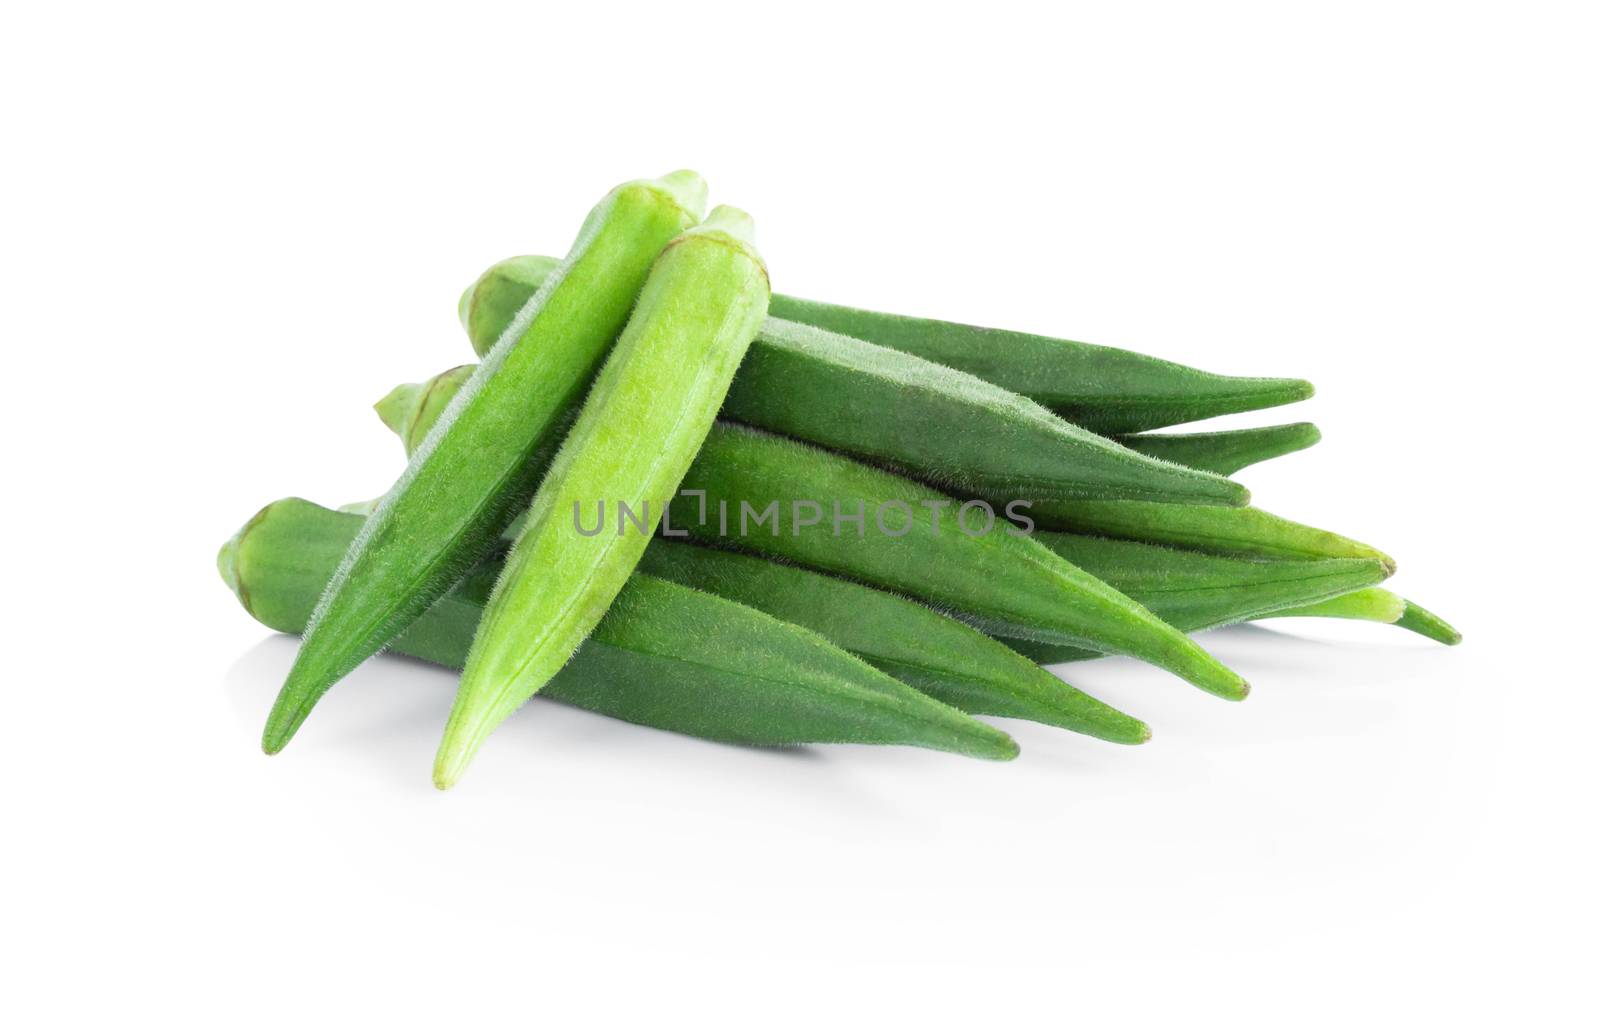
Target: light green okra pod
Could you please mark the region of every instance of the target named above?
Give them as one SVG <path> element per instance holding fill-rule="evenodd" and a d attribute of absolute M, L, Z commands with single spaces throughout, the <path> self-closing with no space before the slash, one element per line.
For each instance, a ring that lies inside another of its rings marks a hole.
<path fill-rule="evenodd" d="M 1248 502 L 1248 490 L 1218 475 L 1140 453 L 1067 422 L 1035 402 L 976 377 L 908 354 L 799 323 L 767 318 L 726 396 L 722 417 L 850 454 L 952 491 L 1002 493 L 1008 498 L 1117 497 L 1166 502 L 1238 505 Z M 501 332 L 504 318 L 520 298 L 537 288 L 549 271 L 547 258 L 523 257 L 501 262 L 488 270 L 464 295 L 460 307 L 470 339 L 479 350 Z"/>
<path fill-rule="evenodd" d="M 754 247 L 750 217 L 731 207 L 719 207 L 701 224 L 672 240 L 657 259 L 629 320 L 530 505 L 526 526 L 516 541 L 480 625 L 435 762 L 434 781 L 440 789 L 453 786 L 490 732 L 556 674 L 596 625 L 637 564 L 669 500 L 709 430 L 740 361 L 766 313 L 769 288 L 766 269 Z M 584 506 L 639 514 L 633 530 L 584 532 L 577 516 Z"/>
<path fill-rule="evenodd" d="M 612 191 L 588 216 L 570 255 L 517 314 L 429 432 L 396 485 L 386 494 L 347 551 L 310 621 L 295 664 L 272 709 L 263 737 L 263 749 L 274 753 L 285 745 L 326 690 L 395 637 L 485 554 L 532 493 L 542 461 L 537 454 L 554 446 L 561 415 L 582 393 L 625 321 L 653 260 L 668 241 L 697 220 L 705 195 L 705 183 L 693 172 L 679 172 L 654 181 L 628 183 Z"/>
<path fill-rule="evenodd" d="M 1009 737 L 888 678 L 813 633 L 741 605 L 644 574 L 635 574 L 579 653 L 541 693 L 550 698 L 619 719 L 714 740 L 755 745 L 794 745 L 817 742 L 912 745 L 991 759 L 1010 759 L 1018 750 Z M 298 499 L 285 499 L 263 508 L 218 554 L 219 571 L 250 615 L 272 629 L 295 634 L 303 629 L 322 590 L 363 521 L 359 515 L 337 513 Z M 501 562 L 494 557 L 478 566 L 392 642 L 392 651 L 460 669 Z"/>
<path fill-rule="evenodd" d="M 1127 745 L 1149 739 L 1147 725 L 1071 687 L 1020 655 L 968 625 L 904 597 L 795 566 L 657 537 L 645 551 L 640 570 L 739 602 L 817 632 L 881 670 L 939 700 L 967 712 L 1031 719 Z M 379 406 L 386 422 L 405 442 L 407 426 L 426 426 L 427 414 L 417 409 L 434 390 L 433 382 L 396 388 Z"/>

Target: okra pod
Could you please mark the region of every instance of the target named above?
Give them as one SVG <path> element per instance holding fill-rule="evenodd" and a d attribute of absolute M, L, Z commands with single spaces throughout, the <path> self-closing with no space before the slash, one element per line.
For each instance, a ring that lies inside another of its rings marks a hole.
<path fill-rule="evenodd" d="M 1143 454 L 1189 467 L 1222 475 L 1231 475 L 1248 466 L 1310 447 L 1320 440 L 1321 434 L 1315 425 L 1307 421 L 1289 424 L 1204 433 L 1140 434 L 1116 436 L 1116 441 Z"/>
<path fill-rule="evenodd" d="M 782 620 L 809 628 L 886 673 L 947 704 L 967 712 L 1034 720 L 1119 743 L 1138 744 L 1150 738 L 1146 724 L 1076 689 L 972 627 L 904 597 L 799 567 L 743 554 L 657 538 L 650 546 L 639 566 L 642 571 L 759 609 Z"/>
<path fill-rule="evenodd" d="M 527 504 L 543 462 L 537 455 L 553 448 L 564 412 L 581 396 L 624 323 L 654 259 L 667 242 L 698 219 L 705 192 L 704 182 L 692 172 L 679 172 L 654 181 L 628 183 L 612 191 L 589 215 L 569 256 L 518 312 L 427 434 L 398 482 L 384 497 L 351 544 L 309 622 L 297 659 L 272 709 L 263 736 L 263 749 L 274 753 L 283 747 L 329 687 L 390 641 L 448 589 L 495 544 L 500 532 Z"/>
<path fill-rule="evenodd" d="M 724 742 L 769 746 L 825 742 L 911 745 L 991 759 L 1012 759 L 1016 744 L 1002 732 L 951 709 L 887 677 L 809 631 L 736 603 L 644 574 L 635 574 L 583 647 L 540 694 L 559 701 L 630 722 Z M 299 499 L 285 499 L 263 508 L 218 554 L 219 571 L 249 614 L 268 627 L 289 634 L 303 630 L 323 589 L 363 521 L 359 515 L 338 513 Z M 452 668 L 461 667 L 501 562 L 495 557 L 478 566 L 393 641 L 391 650 Z"/>
<path fill-rule="evenodd" d="M 1218 696 L 1241 700 L 1249 690 L 1244 681 L 1184 635 L 1124 595 L 1001 522 L 981 504 L 965 504 L 912 481 L 802 443 L 740 426 L 718 423 L 683 481 L 684 493 L 670 505 L 671 527 L 710 542 L 790 561 L 905 594 L 953 612 L 987 630 L 1129 655 L 1163 668 Z M 747 513 L 757 519 L 754 531 L 745 523 Z"/>
<path fill-rule="evenodd" d="M 1388 570 L 1380 560 L 1369 558 L 1332 558 L 1264 561 L 1214 555 L 1140 543 L 1039 531 L 1037 538 L 1048 548 L 1136 600 L 1177 629 L 1188 632 L 1269 616 L 1275 611 L 1301 607 L 1363 589 L 1387 578 Z M 1041 662 L 1055 663 L 1096 656 L 1079 648 L 1023 640 L 1012 647 Z"/>
<path fill-rule="evenodd" d="M 1309 398 L 1314 391 L 1310 383 L 1299 379 L 1236 377 L 1214 374 L 1130 351 L 1018 332 L 866 311 L 774 294 L 770 307 L 773 318 L 811 325 L 958 369 L 1041 403 L 1069 421 L 1104 435 L 1130 434 L 1226 414 L 1276 406 Z M 480 355 L 492 339 L 493 329 L 515 305 L 518 294 L 536 286 L 555 265 L 549 257 L 513 257 L 492 267 L 463 297 L 459 308 Z M 479 321 L 490 328 L 480 332 L 472 328 Z"/>
<path fill-rule="evenodd" d="M 870 311 L 784 296 L 773 296 L 772 316 L 810 324 L 915 355 L 964 371 L 1035 400 L 1074 423 L 1103 434 L 1132 433 L 1295 402 L 1312 396 L 1311 383 L 1296 379 L 1223 376 L 1123 349 L 1020 332 Z"/>
<path fill-rule="evenodd" d="M 1212 554 L 1275 559 L 1359 558 L 1380 560 L 1392 574 L 1395 567 L 1393 559 L 1375 548 L 1340 535 L 1283 518 L 1255 507 L 1182 506 L 1138 501 L 1043 501 L 1032 503 L 1026 513 L 1039 527 L 1063 532 L 1166 545 Z"/>
<path fill-rule="evenodd" d="M 722 417 L 850 454 L 951 491 L 1029 499 L 1086 497 L 1140 499 L 1165 502 L 1240 505 L 1249 501 L 1247 489 L 1214 473 L 1146 455 L 1067 422 L 1035 402 L 973 376 L 908 354 L 799 323 L 767 318 L 726 396 Z M 491 267 L 463 296 L 461 309 L 468 334 L 477 348 L 496 337 L 518 298 L 537 288 L 549 271 L 545 258 L 514 258 Z"/>
<path fill-rule="evenodd" d="M 440 789 L 455 784 L 489 733 L 555 675 L 597 624 L 634 569 L 673 494 L 712 425 L 735 372 L 766 313 L 769 290 L 766 268 L 753 246 L 751 219 L 732 207 L 719 207 L 700 225 L 684 232 L 665 247 L 648 276 L 633 312 L 530 505 L 526 525 L 514 545 L 481 622 L 436 759 L 433 779 Z M 577 522 L 577 511 L 590 503 L 638 512 L 636 530 L 586 532 Z"/>

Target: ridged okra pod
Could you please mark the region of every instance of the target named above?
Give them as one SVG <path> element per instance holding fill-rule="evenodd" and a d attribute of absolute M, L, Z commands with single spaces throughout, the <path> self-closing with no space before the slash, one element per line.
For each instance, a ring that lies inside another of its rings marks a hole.
<path fill-rule="evenodd" d="M 991 759 L 1009 759 L 1017 753 L 1015 743 L 1006 735 L 890 679 L 811 632 L 739 604 L 644 574 L 635 574 L 582 649 L 541 693 L 562 702 L 633 723 L 720 741 L 756 745 L 792 745 L 823 742 L 911 745 Z M 249 614 L 272 629 L 295 634 L 303 629 L 322 590 L 363 521 L 361 516 L 334 512 L 299 499 L 285 499 L 266 507 L 223 547 L 217 561 L 222 576 Z M 392 642 L 391 651 L 460 669 L 501 562 L 497 556 L 479 565 Z"/>
<path fill-rule="evenodd" d="M 704 540 L 790 561 L 912 596 L 953 612 L 992 632 L 1064 643 L 1129 655 L 1163 668 L 1216 695 L 1239 700 L 1249 692 L 1244 681 L 1182 634 L 1113 588 L 984 513 L 912 481 L 802 443 L 719 422 L 683 482 L 684 494 L 670 506 L 671 526 Z"/>
<path fill-rule="evenodd" d="M 1150 456 L 1067 422 L 1031 400 L 976 377 L 909 354 L 799 323 L 768 317 L 727 394 L 722 417 L 850 454 L 949 490 L 966 493 L 1005 494 L 1007 498 L 1134 498 L 1165 502 L 1240 505 L 1248 502 L 1248 490 L 1213 473 Z M 480 351 L 497 336 L 518 299 L 538 288 L 549 272 L 548 258 L 525 257 L 506 260 L 489 269 L 463 296 L 460 310 L 470 338 Z"/>
<path fill-rule="evenodd" d="M 812 629 L 877 668 L 939 700 L 966 712 L 1034 720 L 1123 744 L 1139 744 L 1150 737 L 1146 724 L 1068 685 L 1019 654 L 968 625 L 904 597 L 799 567 L 753 556 L 658 538 L 650 545 L 640 565 L 640 570 L 759 609 L 780 619 Z"/>
<path fill-rule="evenodd" d="M 1228 476 L 1257 463 L 1308 448 L 1320 440 L 1321 434 L 1315 425 L 1308 422 L 1201 433 L 1136 434 L 1116 436 L 1116 442 L 1144 454 L 1191 468 Z"/>
<path fill-rule="evenodd" d="M 299 654 L 267 721 L 263 749 L 274 753 L 287 742 L 327 688 L 389 642 L 446 591 L 493 545 L 506 524 L 523 509 L 537 481 L 540 451 L 552 448 L 565 410 L 581 396 L 624 323 L 654 259 L 667 242 L 697 220 L 706 190 L 702 180 L 691 172 L 678 172 L 659 180 L 628 183 L 612 191 L 588 216 L 570 255 L 518 312 L 427 434 L 397 484 L 385 495 L 345 554 L 309 622 Z"/>
<path fill-rule="evenodd" d="M 1141 543 L 1039 531 L 1037 538 L 1048 548 L 1129 595 L 1176 628 L 1189 632 L 1267 616 L 1276 611 L 1302 607 L 1366 588 L 1387 578 L 1388 570 L 1380 560 L 1369 558 L 1332 558 L 1268 561 L 1213 555 Z M 1013 647 L 1042 662 L 1055 663 L 1095 656 L 1081 648 L 1022 641 Z"/>
<path fill-rule="evenodd" d="M 1165 545 L 1214 554 L 1271 559 L 1359 558 L 1380 560 L 1392 574 L 1395 566 L 1392 558 L 1371 546 L 1331 532 L 1282 518 L 1256 507 L 1231 508 L 1190 506 L 1133 501 L 1047 501 L 1034 502 L 1026 513 L 1039 527 L 1062 532 Z"/>
<path fill-rule="evenodd" d="M 1040 402 L 1073 423 L 1106 434 L 1132 433 L 1299 401 L 1313 394 L 1311 383 L 1296 379 L 1237 377 L 1216 374 L 1123 349 L 1027 333 L 863 310 L 785 296 L 773 297 L 772 316 L 825 328 L 957 368 Z"/>
<path fill-rule="evenodd" d="M 765 266 L 754 248 L 750 218 L 732 207 L 719 207 L 700 225 L 681 234 L 663 249 L 643 287 L 635 308 L 530 505 L 526 524 L 511 551 L 481 622 L 436 759 L 433 779 L 441 789 L 453 786 L 490 732 L 556 674 L 597 624 L 634 569 L 674 492 L 709 430 L 745 351 L 765 316 L 770 289 Z M 637 514 L 634 530 L 583 531 L 578 513 L 589 505 Z"/>

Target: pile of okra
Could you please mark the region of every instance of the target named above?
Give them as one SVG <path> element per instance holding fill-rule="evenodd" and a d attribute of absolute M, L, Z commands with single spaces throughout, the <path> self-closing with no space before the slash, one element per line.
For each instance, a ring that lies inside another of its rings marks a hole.
<path fill-rule="evenodd" d="M 565 258 L 515 257 L 489 267 L 462 296 L 459 316 L 479 360 L 391 390 L 375 407 L 410 459 L 383 497 L 331 510 L 294 497 L 266 505 L 221 549 L 218 568 L 246 610 L 265 626 L 304 637 L 265 726 L 263 748 L 279 752 L 333 684 L 385 649 L 461 670 L 433 770 L 436 786 L 453 786 L 491 731 L 535 693 L 624 720 L 714 740 L 767 747 L 829 742 L 915 745 L 996 760 L 1018 754 L 1011 736 L 972 715 L 1028 719 L 1119 744 L 1146 742 L 1147 724 L 1073 687 L 1043 666 L 1119 653 L 1150 663 L 1224 699 L 1243 700 L 1250 686 L 1189 637 L 1204 628 L 1276 617 L 1340 617 L 1394 624 L 1450 645 L 1460 636 L 1438 617 L 1382 587 L 1396 564 L 1373 546 L 1266 512 L 1230 474 L 1318 441 L 1311 423 L 1186 434 L 1156 430 L 1299 401 L 1313 392 L 1302 379 L 1225 376 L 1112 347 L 845 307 L 773 294 L 748 214 L 725 205 L 704 214 L 707 186 L 693 171 L 621 184 L 593 207 Z"/>

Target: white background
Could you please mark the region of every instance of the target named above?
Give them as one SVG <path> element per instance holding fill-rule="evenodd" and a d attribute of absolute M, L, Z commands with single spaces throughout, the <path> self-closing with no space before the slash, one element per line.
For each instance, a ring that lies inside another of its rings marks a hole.
<path fill-rule="evenodd" d="M 1427 1020 L 1576 1022 L 1592 1016 L 1597 701 L 1592 417 L 1597 365 L 1596 43 L 1592 7 L 1576 4 L 877 5 L 458 5 L 426 17 L 401 6 L 156 4 L 14 6 L 0 28 L 6 453 L 4 933 L 8 1022 L 39 1023 L 149 1011 L 170 1022 L 572 1022 L 610 1012 L 742 1022 L 794 1019 L 1294 1023 Z M 1128 660 L 1072 667 L 1069 679 L 1151 721 L 1156 738 L 1137 750 L 1014 722 L 1023 757 L 1000 766 L 914 750 L 749 751 L 671 736 L 537 701 L 501 730 L 455 793 L 434 792 L 428 765 L 452 693 L 449 673 L 381 658 L 334 690 L 283 756 L 261 756 L 258 729 L 294 650 L 241 612 L 212 567 L 215 548 L 263 503 L 292 493 L 331 505 L 381 493 L 402 462 L 368 405 L 390 387 L 471 358 L 453 317 L 457 293 L 489 262 L 519 252 L 563 252 L 587 208 L 615 181 L 694 166 L 721 200 L 752 210 L 776 284 L 784 292 L 1131 346 L 1220 371 L 1305 376 L 1321 390 L 1307 405 L 1234 420 L 1315 419 L 1327 435 L 1319 448 L 1244 474 L 1263 506 L 1373 541 L 1401 560 L 1395 587 L 1456 621 L 1468 641 L 1450 650 L 1386 627 L 1288 622 L 1209 633 L 1203 641 L 1257 686 L 1246 704 L 1225 704 Z"/>

